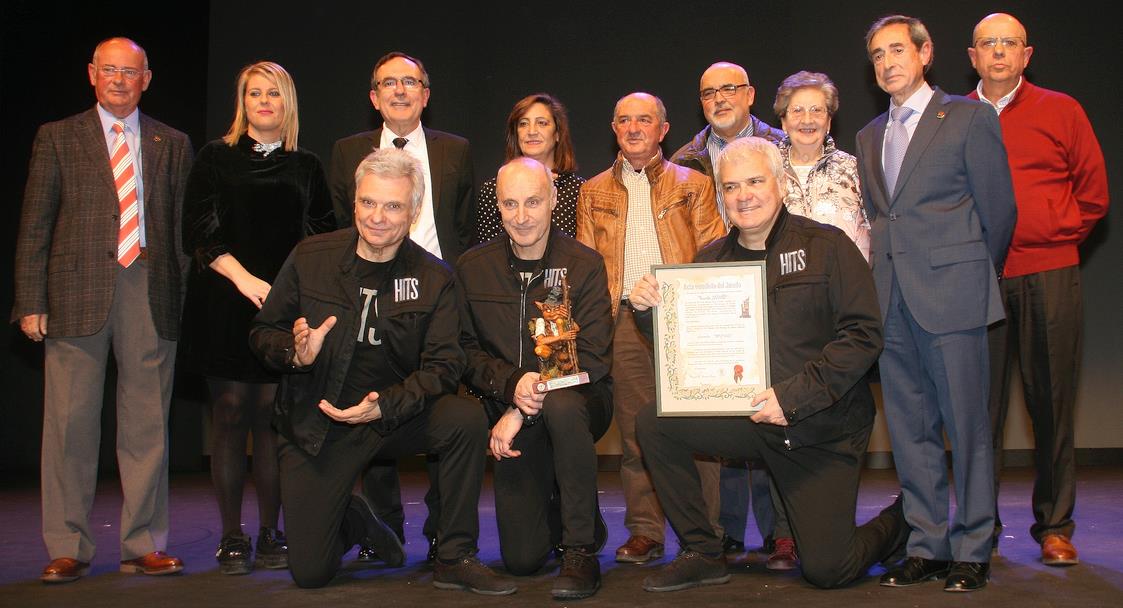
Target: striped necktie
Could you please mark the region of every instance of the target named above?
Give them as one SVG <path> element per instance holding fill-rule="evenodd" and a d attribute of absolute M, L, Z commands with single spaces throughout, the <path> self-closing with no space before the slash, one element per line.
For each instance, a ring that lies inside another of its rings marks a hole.
<path fill-rule="evenodd" d="M 913 113 L 914 109 L 904 106 L 899 106 L 891 110 L 891 120 L 886 135 L 886 142 L 884 150 L 884 175 L 887 192 L 890 198 L 893 197 L 900 169 L 909 144 L 909 134 L 904 124 Z"/>
<path fill-rule="evenodd" d="M 111 153 L 111 163 L 119 204 L 118 262 L 127 269 L 140 255 L 139 239 L 140 235 L 139 214 L 139 207 L 136 189 L 137 183 L 133 155 L 126 141 L 123 121 L 116 121 L 111 129 L 117 134 Z"/>

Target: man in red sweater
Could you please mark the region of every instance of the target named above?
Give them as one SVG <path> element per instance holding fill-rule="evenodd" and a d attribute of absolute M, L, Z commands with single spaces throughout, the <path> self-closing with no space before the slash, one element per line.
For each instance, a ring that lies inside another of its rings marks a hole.
<path fill-rule="evenodd" d="M 971 96 L 989 103 L 999 114 L 1017 205 L 1017 223 L 1000 281 L 1008 318 L 990 328 L 991 393 L 990 408 L 998 484 L 1004 424 L 1009 403 L 1009 372 L 1012 358 L 1019 359 L 1026 405 L 1032 422 L 1035 444 L 1036 478 L 1032 497 L 1035 521 L 1030 533 L 1042 546 L 1042 562 L 1053 567 L 1078 564 L 1078 555 L 1070 540 L 1075 527 L 1072 519 L 1075 497 L 1074 420 L 1075 400 L 1082 350 L 1082 307 L 1078 247 L 1108 210 L 1109 196 L 1103 155 L 1090 123 L 1081 106 L 1068 95 L 1035 86 L 1021 77 L 1033 53 L 1024 26 L 1011 15 L 999 13 L 986 16 L 974 29 L 973 46 L 966 51 L 981 80 Z M 996 551 L 1001 525 L 996 506 L 994 546 Z"/>

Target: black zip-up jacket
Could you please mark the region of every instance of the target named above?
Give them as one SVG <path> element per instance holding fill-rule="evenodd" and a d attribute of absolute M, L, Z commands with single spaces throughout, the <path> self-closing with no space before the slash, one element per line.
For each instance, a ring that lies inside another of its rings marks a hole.
<path fill-rule="evenodd" d="M 834 440 L 872 425 L 876 409 L 866 376 L 883 347 L 882 325 L 871 271 L 856 246 L 840 229 L 789 213 L 783 207 L 766 241 L 766 278 L 768 313 L 770 380 L 790 426 L 773 428 L 785 430 L 789 449 Z M 695 263 L 733 261 L 739 230 L 733 226 L 729 234 L 699 251 Z M 650 331 L 651 311 L 644 311 L 641 327 Z"/>
<path fill-rule="evenodd" d="M 506 235 L 473 248 L 461 256 L 457 265 L 457 287 L 463 300 L 460 342 L 467 356 L 467 367 L 463 381 L 482 399 L 492 423 L 512 405 L 514 390 L 524 373 L 540 371 L 528 324 L 531 318 L 542 316 L 533 301 L 545 301 L 552 286 L 565 276 L 570 286 L 571 316 L 578 325 L 577 347 L 579 368 L 589 374 L 591 383 L 607 382 L 610 377 L 613 324 L 604 260 L 600 254 L 551 227 L 545 252 L 527 285 L 514 266 L 514 255 Z"/>
<path fill-rule="evenodd" d="M 267 368 L 283 373 L 276 402 L 275 427 L 312 456 L 319 453 L 331 422 L 316 405 L 322 398 L 342 409 L 355 405 L 337 403 L 354 353 L 362 310 L 356 267 L 357 230 L 350 228 L 308 238 L 295 247 L 276 278 L 264 305 L 251 324 L 250 346 Z M 453 270 L 407 238 L 402 242 L 376 298 L 377 334 L 381 336 L 391 371 L 401 381 L 378 392 L 382 418 L 369 424 L 384 436 L 423 411 L 435 397 L 456 392 L 464 367 L 464 354 L 458 343 L 459 317 Z M 335 314 L 338 323 L 327 333 L 321 351 L 312 366 L 293 367 L 293 323 L 303 315 L 313 329 Z"/>

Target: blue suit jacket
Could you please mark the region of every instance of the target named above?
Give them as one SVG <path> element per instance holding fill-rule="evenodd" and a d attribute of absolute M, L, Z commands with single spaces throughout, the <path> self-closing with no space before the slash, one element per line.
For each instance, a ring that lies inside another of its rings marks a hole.
<path fill-rule="evenodd" d="M 1001 268 L 1015 226 L 1016 210 L 1011 178 L 996 112 L 984 103 L 946 94 L 937 88 L 913 135 L 902 164 L 895 193 L 887 193 L 882 168 L 882 152 L 888 112 L 877 117 L 858 133 L 856 140 L 864 202 L 871 224 L 871 263 L 883 318 L 887 317 L 890 291 L 894 274 L 910 312 L 919 325 L 931 333 L 940 334 L 981 327 L 1004 317 L 994 269 Z"/>

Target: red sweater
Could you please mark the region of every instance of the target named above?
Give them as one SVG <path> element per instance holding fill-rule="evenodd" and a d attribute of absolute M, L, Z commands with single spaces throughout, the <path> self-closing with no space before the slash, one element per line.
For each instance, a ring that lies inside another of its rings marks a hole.
<path fill-rule="evenodd" d="M 1086 238 L 1097 221 L 1106 214 L 1109 204 L 1108 185 L 1103 154 L 1088 118 L 1079 103 L 1068 95 L 1035 86 L 1024 79 L 1013 100 L 1004 108 L 999 117 L 1011 172 L 1018 211 L 1017 222 L 1003 273 L 1006 277 L 1015 277 L 1079 264 L 1078 246 Z M 972 92 L 967 96 L 978 100 L 977 92 Z"/>

